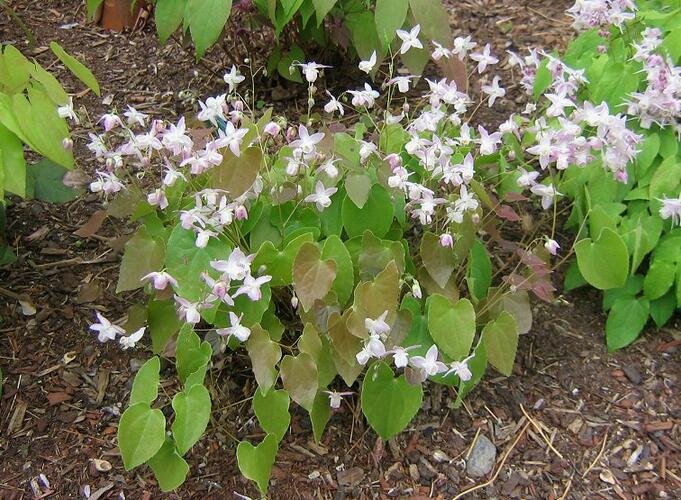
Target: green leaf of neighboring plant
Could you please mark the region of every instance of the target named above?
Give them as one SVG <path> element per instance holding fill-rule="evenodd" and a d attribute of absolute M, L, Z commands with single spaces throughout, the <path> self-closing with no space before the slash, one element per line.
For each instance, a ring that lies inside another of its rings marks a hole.
<path fill-rule="evenodd" d="M 166 420 L 161 410 L 157 409 L 152 410 L 148 403 L 138 403 L 127 408 L 120 419 L 118 430 L 118 444 L 125 469 L 128 471 L 152 458 L 162 446 L 165 440 L 165 428 Z"/>
<path fill-rule="evenodd" d="M 474 339 L 476 329 L 474 308 L 468 299 L 461 299 L 455 305 L 446 297 L 437 294 L 428 297 L 428 327 L 430 334 L 440 350 L 453 360 L 459 360 L 468 356 Z"/>
<path fill-rule="evenodd" d="M 239 469 L 244 476 L 257 484 L 260 491 L 264 494 L 267 490 L 272 467 L 274 463 L 278 449 L 278 444 L 277 437 L 273 434 L 268 434 L 262 442 L 255 448 L 251 443 L 244 441 L 240 442 L 237 448 L 237 460 Z"/>
<path fill-rule="evenodd" d="M 0 165 L 5 174 L 2 182 L 0 182 L 0 188 L 22 197 L 26 197 L 26 164 L 23 151 L 23 144 L 20 138 L 0 123 Z M 70 190 L 70 195 L 75 190 Z"/>
<path fill-rule="evenodd" d="M 157 0 L 154 10 L 156 28 L 161 43 L 164 44 L 173 32 L 177 30 L 181 24 L 187 4 L 187 0 Z"/>
<path fill-rule="evenodd" d="M 268 333 L 260 327 L 251 328 L 251 334 L 246 344 L 249 356 L 251 360 L 253 371 L 260 390 L 264 395 L 268 392 L 276 380 L 277 376 L 276 365 L 281 358 L 281 348 L 276 342 L 272 341 Z"/>
<path fill-rule="evenodd" d="M 583 239 L 574 245 L 580 272 L 587 282 L 596 288 L 603 290 L 623 287 L 629 274 L 629 257 L 626 245 L 618 233 L 608 228 L 604 228 L 597 242 L 593 242 L 590 238 Z"/>
<path fill-rule="evenodd" d="M 183 456 L 200 438 L 203 434 L 208 424 L 210 418 L 211 404 L 211 399 L 208 390 L 202 385 L 197 384 L 186 390 L 175 395 L 172 402 L 172 406 L 175 413 L 175 419 L 172 426 L 173 437 L 176 443 L 178 451 Z"/>
<path fill-rule="evenodd" d="M 47 159 L 44 159 L 35 164 L 29 165 L 26 169 L 25 188 L 25 196 L 52 203 L 64 203 L 76 199 L 80 194 L 79 190 L 66 186 L 63 180 L 67 170 L 62 166 Z M 15 180 L 20 183 L 20 178 Z"/>
<path fill-rule="evenodd" d="M 311 409 L 309 413 L 312 425 L 315 442 L 319 443 L 320 441 L 331 414 L 330 403 L 328 394 L 322 392 L 318 392 Z"/>
<path fill-rule="evenodd" d="M 278 442 L 283 439 L 289 427 L 291 418 L 289 411 L 290 398 L 287 390 L 271 390 L 264 396 L 261 391 L 257 390 L 253 397 L 253 409 L 262 429 L 267 433 L 276 435 Z"/>
<path fill-rule="evenodd" d="M 320 26 L 326 16 L 333 7 L 337 2 L 337 0 L 312 0 L 316 13 L 317 25 Z"/>
<path fill-rule="evenodd" d="M 66 52 L 58 43 L 53 41 L 49 44 L 52 51 L 60 60 L 79 80 L 92 90 L 98 96 L 100 96 L 100 88 L 96 78 L 94 76 L 90 70 L 77 59 Z"/>
<path fill-rule="evenodd" d="M 545 58 L 540 64 L 537 70 L 534 81 L 533 94 L 535 101 L 539 99 L 539 98 L 549 86 L 552 82 L 553 78 L 550 71 L 547 66 L 549 59 Z"/>
<path fill-rule="evenodd" d="M 313 358 L 308 353 L 302 353 L 295 357 L 288 355 L 283 358 L 280 365 L 280 373 L 284 388 L 288 393 L 292 399 L 304 408 L 310 411 L 318 390 L 318 370 Z"/>
<path fill-rule="evenodd" d="M 41 83 L 49 97 L 55 104 L 60 106 L 68 103 L 68 96 L 56 77 L 36 63 L 35 63 L 31 69 L 31 76 L 36 80 Z"/>
<path fill-rule="evenodd" d="M 201 342 L 201 340 L 195 332 L 190 324 L 185 324 L 180 331 L 176 344 L 176 367 L 180 381 L 185 382 L 189 376 L 207 364 L 210 359 L 212 352 L 210 344 L 206 341 Z"/>
<path fill-rule="evenodd" d="M 361 396 L 361 406 L 368 423 L 379 435 L 383 440 L 387 440 L 401 432 L 409 423 L 421 407 L 423 392 L 421 385 L 412 385 L 407 382 L 404 375 L 395 378 L 391 368 L 383 361 L 373 362 L 368 370 L 363 381 Z"/>
<path fill-rule="evenodd" d="M 420 246 L 420 255 L 425 268 L 436 283 L 442 288 L 446 287 L 454 269 L 455 260 L 452 248 L 446 248 L 441 245 L 437 236 L 430 232 L 426 232 L 423 236 Z"/>
<path fill-rule="evenodd" d="M 220 165 L 211 169 L 211 186 L 219 189 L 223 189 L 230 193 L 231 198 L 237 198 L 245 192 L 252 186 L 256 179 L 262 162 L 262 150 L 258 147 L 251 147 L 241 152 L 240 156 L 234 156 L 231 151 L 223 150 L 223 160 Z"/>
<path fill-rule="evenodd" d="M 374 50 L 381 53 L 381 48 L 376 30 L 375 18 L 374 13 L 368 10 L 359 9 L 349 13 L 344 18 L 344 24 L 350 33 L 353 45 L 359 57 L 364 60 L 369 59 Z"/>
<path fill-rule="evenodd" d="M 501 373 L 506 376 L 511 376 L 516 354 L 518 342 L 518 334 L 516 322 L 512 315 L 507 312 L 502 312 L 496 319 L 486 324 L 482 332 L 482 341 L 485 347 L 488 361 Z"/>
<path fill-rule="evenodd" d="M 396 34 L 396 30 L 402 27 L 405 21 L 409 8 L 409 0 L 377 0 L 375 8 L 375 20 L 378 37 L 386 51 Z"/>
<path fill-rule="evenodd" d="M 416 21 L 421 26 L 422 40 L 427 41 L 433 40 L 446 45 L 450 40 L 451 30 L 449 22 L 449 13 L 445 8 L 442 0 L 410 0 L 411 11 Z"/>
<path fill-rule="evenodd" d="M 217 41 L 226 23 L 231 11 L 232 4 L 232 0 L 189 0 L 187 8 L 189 15 L 189 27 L 192 38 L 196 48 L 196 53 L 197 59 L 201 58 L 209 47 Z"/>
<path fill-rule="evenodd" d="M 172 440 L 167 438 L 162 447 L 148 462 L 159 484 L 160 489 L 165 492 L 171 491 L 177 488 L 184 482 L 189 471 L 189 466 L 185 460 L 179 455 Z"/>
<path fill-rule="evenodd" d="M 478 300 L 483 299 L 486 295 L 492 279 L 492 268 L 490 258 L 485 247 L 480 241 L 476 239 L 470 251 L 468 271 L 468 278 L 469 288 L 473 296 Z"/>
<path fill-rule="evenodd" d="M 315 300 L 324 298 L 330 290 L 336 275 L 336 263 L 332 260 L 321 260 L 321 253 L 318 247 L 313 243 L 307 242 L 302 245 L 295 259 L 293 267 L 293 275 L 294 289 L 304 310 L 309 311 Z"/>
<path fill-rule="evenodd" d="M 642 298 L 624 297 L 615 301 L 606 321 L 606 339 L 608 351 L 611 352 L 626 346 L 633 342 L 639 335 L 647 322 L 650 306 L 648 299 Z"/>
<path fill-rule="evenodd" d="M 675 156 L 669 156 L 656 169 L 650 183 L 649 192 L 650 199 L 655 203 L 659 205 L 658 198 L 663 198 L 663 196 L 675 196 L 678 192 L 678 188 L 681 183 L 681 162 L 678 161 Z"/>
<path fill-rule="evenodd" d="M 126 243 L 120 270 L 116 293 L 125 291 L 134 290 L 143 286 L 141 279 L 150 272 L 158 271 L 162 268 L 164 259 L 164 249 L 156 240 L 149 235 L 144 226 L 141 226 L 137 231 L 133 237 Z"/>
<path fill-rule="evenodd" d="M 183 228 L 179 223 L 171 233 L 166 246 L 168 250 L 165 259 L 166 271 L 178 281 L 177 294 L 190 301 L 198 301 L 202 299 L 206 285 L 201 277 L 201 273 L 210 268 L 210 261 L 215 260 L 227 259 L 231 251 L 230 245 L 221 240 L 211 238 L 205 248 L 198 248 L 195 244 L 196 237 L 194 232 Z"/>
<path fill-rule="evenodd" d="M 160 360 L 158 356 L 154 356 L 144 363 L 137 373 L 134 379 L 130 396 L 130 406 L 140 402 L 150 404 L 157 398 L 158 393 L 160 366 Z"/>
<path fill-rule="evenodd" d="M 376 184 L 372 186 L 368 200 L 362 208 L 358 207 L 348 195 L 343 202 L 342 211 L 343 224 L 349 237 L 359 236 L 363 234 L 365 230 L 369 230 L 376 236 L 380 238 L 384 237 L 390 228 L 393 220 L 393 205 L 389 194 L 386 189 L 379 184 Z"/>

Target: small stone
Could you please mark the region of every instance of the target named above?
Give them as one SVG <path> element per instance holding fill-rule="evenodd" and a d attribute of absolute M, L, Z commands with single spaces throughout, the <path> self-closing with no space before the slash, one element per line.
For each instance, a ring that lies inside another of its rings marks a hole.
<path fill-rule="evenodd" d="M 497 451 L 495 446 L 484 434 L 480 434 L 475 443 L 468 459 L 466 469 L 467 474 L 473 477 L 483 477 L 490 473 L 495 463 Z"/>
<path fill-rule="evenodd" d="M 630 365 L 626 365 L 622 367 L 622 370 L 631 383 L 635 385 L 641 385 L 643 378 L 638 369 Z"/>
<path fill-rule="evenodd" d="M 105 473 L 111 471 L 112 467 L 111 463 L 105 460 L 95 459 L 91 459 L 89 465 L 89 471 L 91 475 L 96 477 L 100 473 Z"/>
<path fill-rule="evenodd" d="M 349 469 L 338 472 L 337 477 L 338 482 L 340 486 L 348 486 L 350 487 L 358 485 L 366 475 L 361 467 L 354 467 Z"/>
<path fill-rule="evenodd" d="M 417 482 L 420 481 L 420 475 L 417 464 L 410 464 L 409 467 L 409 472 L 410 476 L 413 480 Z"/>

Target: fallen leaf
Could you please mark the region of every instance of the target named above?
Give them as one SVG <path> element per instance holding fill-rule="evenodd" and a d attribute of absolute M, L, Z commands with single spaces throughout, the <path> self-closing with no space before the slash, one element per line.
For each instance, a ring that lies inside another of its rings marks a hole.
<path fill-rule="evenodd" d="M 107 211 L 103 210 L 98 210 L 93 214 L 86 223 L 73 233 L 74 235 L 82 237 L 88 237 L 94 235 L 99 230 L 106 219 L 107 215 Z"/>

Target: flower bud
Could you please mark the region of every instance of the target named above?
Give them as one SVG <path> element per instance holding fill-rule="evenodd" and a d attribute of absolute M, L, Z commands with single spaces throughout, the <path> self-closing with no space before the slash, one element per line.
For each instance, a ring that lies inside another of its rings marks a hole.
<path fill-rule="evenodd" d="M 274 136 L 278 135 L 281 131 L 281 128 L 276 122 L 272 121 L 268 123 L 267 123 L 264 128 L 264 133 Z"/>
<path fill-rule="evenodd" d="M 414 280 L 412 286 L 412 293 L 415 298 L 420 299 L 422 298 L 422 291 L 418 281 Z"/>
<path fill-rule="evenodd" d="M 244 220 L 248 218 L 248 212 L 245 206 L 241 205 L 237 207 L 235 211 L 235 215 L 238 220 Z"/>
<path fill-rule="evenodd" d="M 297 308 L 299 300 L 298 299 L 294 294 L 291 298 L 291 304 L 293 308 Z"/>
<path fill-rule="evenodd" d="M 445 248 L 452 248 L 453 246 L 453 239 L 451 235 L 447 233 L 443 233 L 445 234 L 440 235 L 439 240 L 441 246 Z"/>
<path fill-rule="evenodd" d="M 244 105 L 243 101 L 239 100 L 236 100 L 232 102 L 232 106 L 234 109 L 235 110 L 241 112 L 244 110 Z"/>
<path fill-rule="evenodd" d="M 69 151 L 71 151 L 73 148 L 73 141 L 69 138 L 64 138 L 62 142 L 62 146 L 64 150 Z"/>
<path fill-rule="evenodd" d="M 296 128 L 292 127 L 287 128 L 286 137 L 287 142 L 290 142 L 294 140 L 297 134 Z"/>
<path fill-rule="evenodd" d="M 548 237 L 544 245 L 545 248 L 551 255 L 555 256 L 557 253 L 558 249 L 560 249 L 560 245 L 554 240 L 549 238 Z"/>
<path fill-rule="evenodd" d="M 478 224 L 480 222 L 480 218 L 479 214 L 475 213 L 474 213 L 471 218 L 471 219 L 474 224 Z"/>

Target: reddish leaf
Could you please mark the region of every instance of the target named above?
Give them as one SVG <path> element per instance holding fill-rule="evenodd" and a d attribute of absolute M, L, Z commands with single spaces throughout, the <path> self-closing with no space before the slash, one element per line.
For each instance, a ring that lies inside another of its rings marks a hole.
<path fill-rule="evenodd" d="M 497 215 L 503 219 L 513 222 L 520 221 L 521 218 L 510 205 L 501 205 L 496 211 Z"/>
<path fill-rule="evenodd" d="M 526 201 L 529 199 L 522 194 L 523 193 L 512 192 L 508 192 L 504 194 L 504 200 L 513 202 Z"/>
<path fill-rule="evenodd" d="M 107 211 L 103 210 L 99 210 L 94 213 L 86 223 L 73 233 L 74 235 L 82 237 L 88 237 L 94 235 L 101 227 L 105 220 L 107 216 Z"/>

